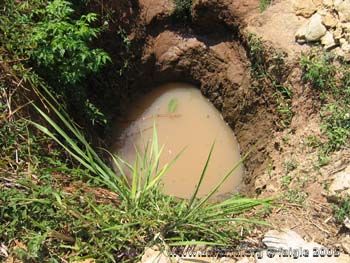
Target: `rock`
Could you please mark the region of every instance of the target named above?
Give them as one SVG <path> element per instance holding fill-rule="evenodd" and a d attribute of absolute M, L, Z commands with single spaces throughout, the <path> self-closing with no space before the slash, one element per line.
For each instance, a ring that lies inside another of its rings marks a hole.
<path fill-rule="evenodd" d="M 333 34 L 331 32 L 327 31 L 327 32 L 321 39 L 321 43 L 324 47 L 324 49 L 328 50 L 336 46 L 337 45 L 334 40 Z"/>
<path fill-rule="evenodd" d="M 297 43 L 302 44 L 306 42 L 306 36 L 308 25 L 308 23 L 306 23 L 302 25 L 297 31 L 295 35 L 296 42 L 299 42 Z"/>
<path fill-rule="evenodd" d="M 350 236 L 347 236 L 345 237 L 340 240 L 341 244 L 342 247 L 345 252 L 345 253 L 350 254 Z"/>
<path fill-rule="evenodd" d="M 339 41 L 340 44 L 343 45 L 347 43 L 346 39 L 344 38 L 340 38 Z"/>
<path fill-rule="evenodd" d="M 7 245 L 6 247 L 3 243 L 0 243 L 0 256 L 5 258 L 9 257 L 8 249 Z"/>
<path fill-rule="evenodd" d="M 140 263 L 171 263 L 171 262 L 170 258 L 166 256 L 163 252 L 159 251 L 159 248 L 157 247 L 153 247 L 151 248 L 146 248 L 144 254 L 141 259 Z"/>
<path fill-rule="evenodd" d="M 350 36 L 350 23 L 344 23 L 342 24 L 341 25 L 341 26 L 343 30 L 343 32 L 344 32 L 346 36 Z"/>
<path fill-rule="evenodd" d="M 335 174 L 334 179 L 332 183 L 329 188 L 331 195 L 336 195 L 342 193 L 346 193 L 350 194 L 350 166 L 348 166 L 345 170 Z M 344 42 L 342 38 L 341 41 L 341 48 L 343 51 L 345 53 L 350 50 L 350 44 L 346 42 Z M 348 47 L 348 50 L 343 49 Z"/>
<path fill-rule="evenodd" d="M 343 31 L 341 27 L 337 27 L 333 32 L 334 39 L 336 40 L 340 40 L 342 38 L 343 32 Z"/>
<path fill-rule="evenodd" d="M 340 1 L 341 0 L 336 0 L 334 3 L 335 9 L 338 13 L 340 21 L 343 22 L 350 22 L 350 0 L 346 0 Z"/>
<path fill-rule="evenodd" d="M 342 47 L 338 47 L 333 50 L 333 51 L 335 55 L 339 58 L 343 58 L 345 55 L 344 51 L 340 48 Z M 330 194 L 329 197 L 335 197 L 334 196 L 334 195 L 332 196 L 332 194 Z M 327 192 L 326 195 L 328 196 Z"/>
<path fill-rule="evenodd" d="M 323 17 L 322 15 L 322 22 L 326 27 L 331 28 L 335 28 L 338 23 L 337 19 L 331 14 L 330 13 L 326 13 Z"/>
<path fill-rule="evenodd" d="M 299 247 L 299 246 L 307 248 L 308 247 L 321 247 L 318 244 L 313 242 L 309 243 L 305 241 L 304 240 L 299 234 L 291 230 L 286 230 L 280 231 L 274 230 L 270 230 L 265 234 L 263 239 L 262 242 L 269 248 L 280 248 Z"/>
<path fill-rule="evenodd" d="M 312 0 L 296 0 L 295 2 L 294 0 L 294 5 L 293 5 L 296 15 L 299 15 L 307 18 L 314 14 L 317 10 L 321 3 L 320 1 Z"/>
<path fill-rule="evenodd" d="M 339 6 L 343 1 L 344 0 L 334 0 L 333 4 L 334 4 L 335 9 L 336 11 Z"/>
<path fill-rule="evenodd" d="M 313 257 L 313 253 L 314 249 L 320 249 L 324 247 L 318 243 L 312 242 L 306 242 L 300 235 L 295 232 L 291 230 L 278 231 L 276 230 L 271 230 L 266 233 L 262 242 L 268 247 L 269 251 L 285 249 L 288 255 L 289 252 L 294 252 L 291 256 L 283 257 L 282 258 L 278 251 L 272 257 L 268 257 L 266 251 L 262 259 L 257 259 L 257 263 L 343 263 L 350 262 L 350 256 L 342 254 L 338 257 Z M 310 252 L 308 257 L 303 256 L 305 251 Z M 297 255 L 294 259 L 292 255 Z"/>
<path fill-rule="evenodd" d="M 347 217 L 346 216 L 343 222 L 344 226 L 348 229 L 350 229 L 350 219 Z"/>
<path fill-rule="evenodd" d="M 350 62 L 350 52 L 344 52 L 344 50 L 340 47 L 338 47 L 333 50 L 337 57 L 342 59 L 347 62 Z M 337 193 L 333 192 L 328 196 L 332 199 L 337 200 Z M 346 191 L 342 194 L 339 195 L 341 196 L 346 195 L 347 191 Z"/>
<path fill-rule="evenodd" d="M 323 5 L 328 8 L 329 8 L 333 7 L 333 3 L 334 5 L 333 0 L 323 0 Z"/>
<path fill-rule="evenodd" d="M 297 42 L 299 42 L 305 40 L 311 42 L 320 40 L 321 37 L 325 35 L 327 31 L 325 26 L 322 23 L 322 18 L 320 14 L 314 14 L 307 23 L 301 26 L 296 33 L 295 37 Z"/>
<path fill-rule="evenodd" d="M 322 36 L 324 36 L 326 32 L 326 28 L 325 27 L 322 23 L 322 19 L 321 15 L 317 14 L 314 14 L 310 19 L 305 36 L 305 39 L 308 41 L 315 41 L 319 40 Z"/>
<path fill-rule="evenodd" d="M 350 194 L 350 174 L 349 172 L 345 172 L 343 173 L 339 173 L 338 178 L 338 179 L 336 178 L 334 187 L 338 188 L 336 191 L 340 191 L 341 192 L 346 190 L 346 193 Z M 343 51 L 344 51 L 344 58 L 349 56 L 350 54 L 350 43 L 345 40 L 345 41 L 342 42 L 340 46 Z M 342 186 L 339 185 L 341 185 L 341 181 L 339 180 L 344 180 Z M 345 38 L 343 38 L 339 40 L 343 40 Z"/>
<path fill-rule="evenodd" d="M 322 16 L 325 16 L 328 12 L 328 10 L 324 8 L 320 9 L 318 9 L 317 12 L 319 14 Z"/>

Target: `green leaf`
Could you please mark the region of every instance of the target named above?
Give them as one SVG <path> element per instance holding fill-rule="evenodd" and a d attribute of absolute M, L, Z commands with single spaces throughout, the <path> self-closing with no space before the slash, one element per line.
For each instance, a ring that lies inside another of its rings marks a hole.
<path fill-rule="evenodd" d="M 168 106 L 168 112 L 170 113 L 174 113 L 177 107 L 178 103 L 177 99 L 173 98 L 169 101 Z"/>

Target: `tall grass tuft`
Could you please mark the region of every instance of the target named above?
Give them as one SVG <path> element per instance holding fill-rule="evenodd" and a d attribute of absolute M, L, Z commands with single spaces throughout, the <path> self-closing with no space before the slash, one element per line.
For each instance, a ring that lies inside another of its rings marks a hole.
<path fill-rule="evenodd" d="M 56 122 L 46 113 L 36 105 L 33 106 L 47 122 L 54 132 L 39 123 L 32 123 L 38 129 L 52 138 L 83 166 L 91 172 L 90 176 L 99 182 L 118 194 L 121 202 L 118 213 L 122 213 L 124 219 L 118 224 L 103 226 L 102 232 L 125 231 L 126 236 L 134 230 L 141 234 L 143 246 L 150 245 L 161 241 L 171 245 L 205 244 L 230 245 L 238 238 L 238 228 L 244 223 L 251 223 L 266 224 L 262 221 L 240 217 L 238 215 L 260 205 L 269 206 L 271 199 L 258 200 L 237 196 L 233 196 L 220 203 L 208 202 L 213 195 L 240 164 L 236 164 L 208 194 L 202 198 L 197 198 L 198 191 L 205 177 L 206 172 L 214 147 L 213 143 L 197 186 L 190 200 L 182 200 L 163 194 L 161 190 L 161 179 L 174 163 L 181 153 L 171 162 L 161 167 L 159 162 L 163 147 L 159 146 L 157 132 L 154 127 L 152 141 L 146 145 L 144 152 L 137 151 L 135 163 L 131 164 L 125 161 L 118 156 L 111 154 L 111 158 L 119 173 L 118 175 L 98 154 L 89 143 L 79 129 L 69 117 L 48 90 L 44 88 L 45 96 L 38 92 L 47 108 L 51 110 L 57 116 L 60 123 Z"/>

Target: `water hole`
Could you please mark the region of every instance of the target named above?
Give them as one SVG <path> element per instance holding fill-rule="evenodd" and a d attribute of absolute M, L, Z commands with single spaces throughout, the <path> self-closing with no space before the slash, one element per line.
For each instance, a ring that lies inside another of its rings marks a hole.
<path fill-rule="evenodd" d="M 111 150 L 132 164 L 136 157 L 135 147 L 141 151 L 146 143 L 151 140 L 153 132 L 153 126 L 155 122 L 158 134 L 159 145 L 165 145 L 160 160 L 160 166 L 170 162 L 182 149 L 186 148 L 162 180 L 164 193 L 182 198 L 190 198 L 197 184 L 212 145 L 215 140 L 215 145 L 204 180 L 198 192 L 198 197 L 201 197 L 209 192 L 221 179 L 240 159 L 240 149 L 233 132 L 223 119 L 219 111 L 201 94 L 200 90 L 192 85 L 184 83 L 168 83 L 154 89 L 130 105 L 130 109 L 124 121 L 116 123 L 115 142 Z M 213 197 L 222 198 L 233 193 L 237 192 L 242 182 L 243 167 L 239 166 L 221 187 Z"/>

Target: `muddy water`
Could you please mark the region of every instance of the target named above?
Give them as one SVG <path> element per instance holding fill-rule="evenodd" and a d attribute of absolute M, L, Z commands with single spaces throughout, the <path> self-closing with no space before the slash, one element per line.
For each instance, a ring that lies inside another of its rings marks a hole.
<path fill-rule="evenodd" d="M 155 119 L 160 145 L 165 145 L 161 159 L 162 165 L 171 161 L 186 146 L 185 150 L 163 179 L 164 192 L 168 194 L 183 198 L 189 198 L 193 192 L 204 166 L 212 144 L 215 139 L 215 147 L 207 171 L 205 179 L 199 191 L 198 197 L 208 193 L 220 180 L 240 159 L 239 147 L 232 131 L 223 120 L 220 114 L 212 104 L 192 85 L 181 83 L 170 83 L 157 88 L 131 105 L 129 114 L 123 123 L 118 123 L 119 130 L 116 132 L 117 136 L 113 150 L 125 159 L 132 162 L 135 158 L 135 145 L 140 148 L 152 137 L 152 127 Z M 216 199 L 224 196 L 237 191 L 242 179 L 243 168 L 239 167 L 219 190 L 216 194 Z"/>

